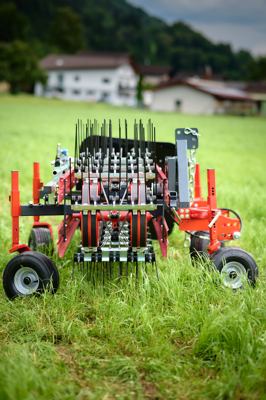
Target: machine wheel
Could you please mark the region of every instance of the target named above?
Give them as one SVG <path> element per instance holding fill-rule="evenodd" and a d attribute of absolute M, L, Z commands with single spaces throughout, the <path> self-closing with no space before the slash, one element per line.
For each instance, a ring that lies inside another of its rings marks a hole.
<path fill-rule="evenodd" d="M 210 260 L 215 266 L 221 275 L 223 284 L 227 287 L 236 290 L 243 287 L 243 283 L 247 280 L 253 286 L 255 285 L 256 279 L 258 276 L 258 268 L 256 263 L 252 256 L 249 253 L 242 249 L 237 247 L 225 247 L 218 250 L 211 254 Z"/>
<path fill-rule="evenodd" d="M 207 248 L 207 244 L 208 246 L 210 242 L 209 239 L 209 232 L 207 231 L 195 231 L 194 234 L 200 236 L 206 237 L 206 239 L 202 239 L 198 237 L 192 236 L 191 235 L 190 254 L 191 258 L 196 260 L 200 258 L 200 257 L 205 258 L 209 258 L 209 254 Z M 225 247 L 225 243 L 222 243 L 220 248 L 221 248 Z"/>
<path fill-rule="evenodd" d="M 18 296 L 24 296 L 43 293 L 46 288 L 53 293 L 55 293 L 59 286 L 59 275 L 56 267 L 52 260 L 47 256 L 41 253 L 33 252 L 28 251 L 17 255 L 8 262 L 3 274 L 3 285 L 7 296 L 11 299 Z"/>
<path fill-rule="evenodd" d="M 50 255 L 52 255 L 54 251 L 53 244 L 53 240 L 49 229 L 47 228 L 39 227 L 41 228 L 34 228 L 31 230 L 28 242 L 28 247 L 33 251 L 38 251 L 45 254 Z"/>

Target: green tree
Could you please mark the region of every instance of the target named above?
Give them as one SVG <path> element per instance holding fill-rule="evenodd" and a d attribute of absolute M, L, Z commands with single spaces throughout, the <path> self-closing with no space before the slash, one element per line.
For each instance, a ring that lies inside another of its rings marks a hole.
<path fill-rule="evenodd" d="M 40 69 L 38 65 L 38 60 L 28 44 L 20 41 L 15 41 L 10 45 L 0 45 L 0 81 L 6 81 L 10 84 L 12 93 L 17 93 L 21 91 L 30 91 L 32 88 L 35 82 L 39 81 L 45 85 L 47 78 L 43 70 Z"/>
<path fill-rule="evenodd" d="M 249 80 L 266 81 L 266 57 L 259 56 L 258 59 L 252 60 L 249 64 L 249 73 L 248 78 Z"/>
<path fill-rule="evenodd" d="M 28 21 L 26 17 L 18 11 L 17 5 L 12 2 L 0 6 L 0 42 L 5 42 L 9 43 L 16 39 L 22 40 L 26 38 L 29 27 Z"/>
<path fill-rule="evenodd" d="M 57 46 L 59 50 L 70 54 L 74 53 L 78 50 L 82 49 L 85 45 L 83 33 L 83 27 L 81 17 L 77 14 L 73 12 L 70 8 L 67 7 L 63 8 L 59 8 L 56 17 L 52 23 L 50 29 L 48 37 L 50 44 Z"/>

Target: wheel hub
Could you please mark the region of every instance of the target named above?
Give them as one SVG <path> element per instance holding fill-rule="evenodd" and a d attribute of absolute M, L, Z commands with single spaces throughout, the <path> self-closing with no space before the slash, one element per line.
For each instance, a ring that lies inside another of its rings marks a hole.
<path fill-rule="evenodd" d="M 34 292 L 38 289 L 39 285 L 39 277 L 36 271 L 29 267 L 22 267 L 15 273 L 14 280 L 14 285 L 18 292 L 25 295 L 25 294 L 29 294 Z"/>
<path fill-rule="evenodd" d="M 223 283 L 224 283 L 226 287 L 230 287 L 234 289 L 240 288 L 243 284 L 243 283 L 246 279 L 247 275 L 244 265 L 236 261 L 231 261 L 223 266 L 221 273 L 221 274 L 223 278 Z"/>

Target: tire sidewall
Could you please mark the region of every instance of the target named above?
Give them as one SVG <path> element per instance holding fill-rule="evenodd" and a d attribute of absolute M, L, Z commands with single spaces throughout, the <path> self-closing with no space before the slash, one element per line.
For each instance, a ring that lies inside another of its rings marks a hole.
<path fill-rule="evenodd" d="M 16 256 L 10 260 L 5 269 L 3 275 L 3 283 L 4 289 L 6 293 L 9 298 L 13 298 L 17 296 L 22 297 L 26 296 L 37 295 L 41 293 L 49 286 L 52 275 L 50 270 L 44 261 L 40 258 L 36 256 L 31 252 L 25 252 Z M 39 279 L 39 285 L 36 291 L 35 291 L 30 294 L 24 294 L 18 291 L 15 285 L 14 280 L 15 275 L 18 270 L 22 268 L 21 265 L 24 267 L 28 267 L 33 269 L 38 275 Z"/>
<path fill-rule="evenodd" d="M 254 285 L 256 281 L 258 275 L 258 271 L 256 263 L 252 256 L 247 252 L 241 248 L 231 247 L 225 247 L 215 252 L 210 256 L 210 260 L 213 263 L 220 274 L 222 272 L 224 265 L 234 261 L 242 264 L 246 271 L 248 281 L 252 285 Z"/>

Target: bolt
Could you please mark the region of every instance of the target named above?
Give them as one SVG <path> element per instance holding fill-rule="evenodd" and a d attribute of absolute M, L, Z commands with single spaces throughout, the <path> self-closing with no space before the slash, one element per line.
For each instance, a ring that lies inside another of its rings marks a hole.
<path fill-rule="evenodd" d="M 198 204 L 196 203 L 195 202 L 194 207 L 198 207 Z"/>
<path fill-rule="evenodd" d="M 189 217 L 188 213 L 186 216 L 187 220 Z"/>
<path fill-rule="evenodd" d="M 188 213 L 189 213 L 189 209 L 186 209 L 185 212 Z"/>
<path fill-rule="evenodd" d="M 241 236 L 241 233 L 236 231 L 236 232 L 233 233 L 233 239 L 235 240 L 239 240 Z"/>
<path fill-rule="evenodd" d="M 184 213 L 184 210 L 182 209 L 180 209 L 180 213 Z"/>
<path fill-rule="evenodd" d="M 183 220 L 184 216 L 182 213 L 180 216 Z"/>

